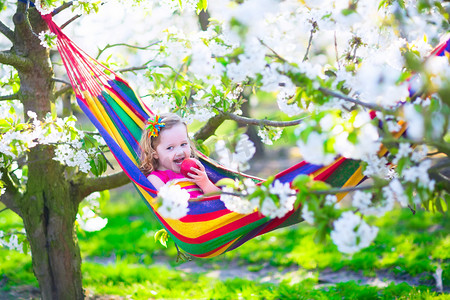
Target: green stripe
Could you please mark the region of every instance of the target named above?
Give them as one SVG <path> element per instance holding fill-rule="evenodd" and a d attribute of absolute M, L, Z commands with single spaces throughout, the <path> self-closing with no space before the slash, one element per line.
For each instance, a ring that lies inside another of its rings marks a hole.
<path fill-rule="evenodd" d="M 325 182 L 326 182 L 334 187 L 342 187 L 348 180 L 356 171 L 359 167 L 360 165 L 360 161 L 348 159 L 342 163 L 330 176 Z"/>
<path fill-rule="evenodd" d="M 197 255 L 203 254 L 212 250 L 216 249 L 221 246 L 239 237 L 248 233 L 254 229 L 265 223 L 269 221 L 267 217 L 241 227 L 233 231 L 200 244 L 192 244 L 183 242 L 174 236 L 166 226 L 160 223 L 166 230 L 177 245 L 183 250 L 190 254 Z M 153 209 L 143 195 L 140 190 L 136 187 L 136 189 L 150 210 L 157 220 L 158 219 Z M 189 226 L 195 226 L 194 224 Z"/>
<path fill-rule="evenodd" d="M 139 141 L 141 137 L 142 132 L 141 129 L 129 115 L 122 108 L 111 96 L 107 91 L 102 91 L 102 95 L 111 106 L 114 112 L 116 112 L 120 119 L 121 119 L 125 126 L 130 132 L 137 141 Z"/>
<path fill-rule="evenodd" d="M 264 218 L 249 224 L 241 227 L 233 231 L 223 235 L 200 244 L 191 244 L 184 242 L 180 241 L 180 240 L 173 236 L 172 237 L 178 246 L 185 251 L 191 254 L 196 255 L 203 254 L 212 250 L 216 249 L 225 244 L 249 232 L 268 221 L 268 218 Z"/>
<path fill-rule="evenodd" d="M 113 110 L 118 114 L 119 118 L 126 122 L 125 118 L 129 117 L 123 110 L 118 108 L 119 106 L 114 100 L 111 96 L 104 91 L 102 91 L 102 97 L 104 97 L 108 103 L 109 104 L 111 105 Z M 125 135 L 118 127 L 114 122 L 114 120 L 108 116 L 107 116 L 114 125 L 119 133 L 122 139 L 133 156 L 136 161 L 139 161 L 139 157 L 125 137 Z M 132 131 L 131 127 L 132 128 L 130 121 L 128 121 L 129 124 L 125 123 L 125 127 L 126 126 Z M 137 140 L 139 141 L 140 137 L 140 134 Z M 135 126 L 138 126 L 133 122 L 135 121 L 132 121 Z"/>
<path fill-rule="evenodd" d="M 119 85 L 118 86 L 129 98 L 131 100 L 135 103 L 140 107 L 142 108 L 142 107 L 135 93 L 132 89 L 122 82 L 121 81 L 113 80 L 115 84 Z"/>

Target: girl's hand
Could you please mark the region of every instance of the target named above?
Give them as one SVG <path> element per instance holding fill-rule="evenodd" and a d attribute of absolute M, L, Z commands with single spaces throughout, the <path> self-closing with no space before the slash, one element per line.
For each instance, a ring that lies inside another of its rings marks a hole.
<path fill-rule="evenodd" d="M 199 168 L 191 167 L 190 171 L 188 174 L 198 186 L 202 189 L 204 193 L 209 193 L 219 191 L 220 189 L 211 182 L 208 177 L 206 173 L 206 171 L 204 167 L 199 160 L 195 159 L 194 159 L 196 163 Z"/>

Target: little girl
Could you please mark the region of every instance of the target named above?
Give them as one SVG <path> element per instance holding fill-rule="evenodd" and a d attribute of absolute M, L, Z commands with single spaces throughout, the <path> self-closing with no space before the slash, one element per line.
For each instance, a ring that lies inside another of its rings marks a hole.
<path fill-rule="evenodd" d="M 140 143 L 141 150 L 140 161 L 141 161 L 140 168 L 147 177 L 154 187 L 158 190 L 169 181 L 187 180 L 180 172 L 180 166 L 184 159 L 189 158 L 194 158 L 199 168 L 191 168 L 190 176 L 190 180 L 197 185 L 187 189 L 192 199 L 204 194 L 220 191 L 221 190 L 209 180 L 204 167 L 196 158 L 195 151 L 192 142 L 188 136 L 187 127 L 178 115 L 171 113 L 167 113 L 160 116 L 156 115 L 153 119 L 149 119 L 147 128 L 143 133 Z"/>

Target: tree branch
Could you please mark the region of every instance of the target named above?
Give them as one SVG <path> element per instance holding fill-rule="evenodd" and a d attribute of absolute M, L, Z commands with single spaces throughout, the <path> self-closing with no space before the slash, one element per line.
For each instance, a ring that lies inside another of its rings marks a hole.
<path fill-rule="evenodd" d="M 294 126 L 300 124 L 303 120 L 305 118 L 289 121 L 275 121 L 264 119 L 255 119 L 239 116 L 231 113 L 225 112 L 221 112 L 222 115 L 232 120 L 233 120 L 242 125 L 254 125 L 262 127 L 262 126 L 281 127 L 285 127 Z"/>
<path fill-rule="evenodd" d="M 119 187 L 129 183 L 131 181 L 124 171 L 110 175 L 93 178 L 85 178 L 81 184 L 75 187 L 78 191 L 79 200 L 80 202 L 87 196 L 94 192 L 106 190 Z"/>
<path fill-rule="evenodd" d="M 2 171 L 3 175 L 1 179 L 4 181 L 5 185 L 5 193 L 0 196 L 0 202 L 1 202 L 8 208 L 20 216 L 22 216 L 20 210 L 18 203 L 20 199 L 21 195 L 18 190 L 13 183 L 10 177 L 9 178 L 9 173 L 4 169 L 0 170 Z"/>
<path fill-rule="evenodd" d="M 0 96 L 0 101 L 15 100 L 16 100 L 20 99 L 19 94 L 20 93 L 16 93 L 8 95 Z"/>
<path fill-rule="evenodd" d="M 143 70 L 147 69 L 147 66 L 146 66 L 150 61 L 146 63 L 141 66 L 131 67 L 120 69 L 115 70 L 115 72 L 120 72 L 122 73 L 136 71 Z"/>
<path fill-rule="evenodd" d="M 57 82 L 63 83 L 69 86 L 71 86 L 71 83 L 70 82 L 63 79 L 57 78 L 52 78 L 52 81 Z"/>
<path fill-rule="evenodd" d="M 135 49 L 142 50 L 146 50 L 152 46 L 156 45 L 156 44 L 160 43 L 160 41 L 156 41 L 146 46 L 137 46 L 124 43 L 111 44 L 107 44 L 103 49 L 99 49 L 99 51 L 96 57 L 96 59 L 98 59 L 104 51 L 105 51 L 110 48 L 118 46 L 124 46 Z"/>
<path fill-rule="evenodd" d="M 76 15 L 70 19 L 60 26 L 61 29 L 63 29 L 71 23 L 82 16 L 83 15 L 79 14 L 77 15 Z"/>
<path fill-rule="evenodd" d="M 71 1 L 64 3 L 64 4 L 57 8 L 53 10 L 52 15 L 53 16 L 54 16 L 64 10 L 68 8 L 73 5 L 73 1 Z"/>
<path fill-rule="evenodd" d="M 306 52 L 304 58 L 303 57 L 303 62 L 309 59 L 308 58 L 309 53 L 312 43 L 313 36 L 314 34 L 317 30 L 318 26 L 316 21 L 314 21 L 310 20 L 311 25 L 312 23 L 312 28 L 310 32 L 310 35 Z"/>
<path fill-rule="evenodd" d="M 319 90 L 325 94 L 344 100 L 364 107 L 372 110 L 381 111 L 387 111 L 384 108 L 375 104 L 367 103 L 361 101 L 340 93 L 323 87 L 319 87 Z"/>
<path fill-rule="evenodd" d="M 205 140 L 209 137 L 214 134 L 216 130 L 226 119 L 224 115 L 220 114 L 209 119 L 205 125 L 199 130 L 195 133 L 194 137 L 194 141 L 199 140 Z"/>
<path fill-rule="evenodd" d="M 73 91 L 73 89 L 71 85 L 69 84 L 56 91 L 53 96 L 53 100 L 55 100 L 59 97 L 67 93 L 69 93 Z"/>
<path fill-rule="evenodd" d="M 10 192 L 7 190 L 5 193 L 0 196 L 0 202 L 1 202 L 9 209 L 14 212 L 18 215 L 21 216 L 20 210 L 15 200 L 15 195 Z"/>
<path fill-rule="evenodd" d="M 6 37 L 12 42 L 14 43 L 15 39 L 14 38 L 14 32 L 7 26 L 4 23 L 0 21 L 0 33 L 1 33 Z"/>
<path fill-rule="evenodd" d="M 31 60 L 28 59 L 12 53 L 8 50 L 6 51 L 0 51 L 0 63 L 12 66 L 17 69 L 24 71 L 31 69 L 33 65 Z"/>

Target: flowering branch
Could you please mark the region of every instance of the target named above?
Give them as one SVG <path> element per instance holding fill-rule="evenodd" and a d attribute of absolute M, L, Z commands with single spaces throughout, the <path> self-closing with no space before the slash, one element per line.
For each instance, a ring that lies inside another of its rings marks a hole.
<path fill-rule="evenodd" d="M 338 64 L 338 69 L 340 69 L 341 68 L 339 59 L 338 48 L 337 42 L 336 31 L 334 31 L 334 43 L 335 51 L 337 66 Z"/>
<path fill-rule="evenodd" d="M 270 50 L 277 58 L 284 62 L 286 62 L 288 61 L 281 56 L 274 50 L 260 39 L 259 38 L 259 42 L 264 46 Z"/>
<path fill-rule="evenodd" d="M 318 26 L 316 21 L 311 21 L 310 19 L 311 25 L 312 23 L 312 28 L 310 32 L 310 35 L 306 52 L 304 57 L 303 60 L 304 61 L 308 60 L 308 57 L 311 45 L 312 45 L 312 41 L 314 33 L 317 31 Z"/>
<path fill-rule="evenodd" d="M 367 103 L 361 101 L 348 96 L 332 90 L 323 87 L 319 87 L 319 90 L 325 94 L 344 100 L 353 103 L 364 107 L 372 110 L 381 111 L 387 111 L 384 108 L 375 104 Z"/>
<path fill-rule="evenodd" d="M 333 188 L 325 190 L 311 190 L 307 191 L 311 194 L 318 195 L 334 195 L 342 193 L 346 193 L 356 191 L 370 190 L 376 187 L 375 185 L 367 185 L 363 186 L 357 186 L 345 188 Z M 207 198 L 212 196 L 221 195 L 221 194 L 234 196 L 246 198 L 249 195 L 245 193 L 234 192 L 222 191 L 218 191 L 220 192 L 216 192 L 205 194 L 194 199 L 197 201 L 204 199 L 202 198 Z M 297 192 L 293 194 L 289 194 L 286 196 L 297 196 Z"/>
<path fill-rule="evenodd" d="M 99 51 L 96 57 L 96 59 L 98 59 L 104 51 L 105 51 L 110 48 L 120 46 L 124 46 L 130 48 L 141 50 L 146 50 L 151 47 L 161 42 L 159 41 L 155 41 L 146 46 L 137 46 L 124 43 L 111 44 L 107 44 L 103 49 L 99 49 Z"/>
<path fill-rule="evenodd" d="M 240 124 L 245 125 L 254 125 L 262 127 L 264 126 L 279 127 L 285 127 L 294 126 L 299 124 L 305 119 L 303 118 L 299 119 L 290 121 L 275 121 L 264 119 L 254 119 L 240 116 L 230 113 L 221 111 L 221 114 L 230 119 L 235 121 Z"/>
<path fill-rule="evenodd" d="M 14 32 L 7 26 L 2 22 L 0 20 L 0 33 L 1 33 L 6 37 L 12 42 L 14 42 L 15 41 L 14 36 Z"/>
<path fill-rule="evenodd" d="M 15 100 L 19 99 L 19 93 L 15 93 L 13 94 L 1 96 L 0 97 L 0 101 Z"/>

